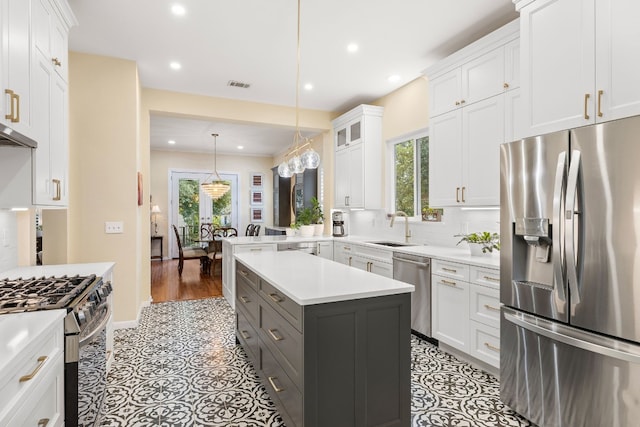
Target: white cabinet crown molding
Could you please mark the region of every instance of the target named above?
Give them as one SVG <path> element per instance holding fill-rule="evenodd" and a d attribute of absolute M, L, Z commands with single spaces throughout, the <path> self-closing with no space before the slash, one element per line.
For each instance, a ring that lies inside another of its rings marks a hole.
<path fill-rule="evenodd" d="M 72 10 L 67 0 L 51 0 L 52 5 L 55 7 L 56 11 L 64 25 L 66 31 L 69 31 L 71 27 L 79 25 L 79 23 Z"/>
<path fill-rule="evenodd" d="M 428 79 L 432 79 L 475 58 L 479 57 L 503 45 L 508 42 L 519 38 L 519 34 L 520 28 L 519 19 L 516 19 L 487 35 L 459 50 L 422 71 L 423 75 L 426 75 Z"/>
<path fill-rule="evenodd" d="M 364 115 L 369 116 L 376 116 L 383 117 L 384 107 L 363 104 L 356 107 L 341 115 L 337 118 L 332 121 L 332 124 L 334 128 L 343 126 L 352 120 L 360 118 Z"/>
<path fill-rule="evenodd" d="M 529 4 L 535 1 L 536 0 L 512 0 L 512 1 L 514 4 L 516 11 L 518 11 L 518 12 Z"/>

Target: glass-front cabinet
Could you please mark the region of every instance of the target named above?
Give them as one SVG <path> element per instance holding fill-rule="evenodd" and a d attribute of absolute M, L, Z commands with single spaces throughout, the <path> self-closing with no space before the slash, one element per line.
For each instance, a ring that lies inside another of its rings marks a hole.
<path fill-rule="evenodd" d="M 337 129 L 335 133 L 336 137 L 336 150 L 340 150 L 347 147 L 361 142 L 362 132 L 362 119 L 356 119 Z"/>

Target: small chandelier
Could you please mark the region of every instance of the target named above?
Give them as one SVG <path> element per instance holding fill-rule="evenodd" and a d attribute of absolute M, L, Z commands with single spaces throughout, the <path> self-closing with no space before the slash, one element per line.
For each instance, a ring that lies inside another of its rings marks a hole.
<path fill-rule="evenodd" d="M 205 182 L 201 184 L 202 189 L 208 196 L 214 200 L 218 199 L 228 192 L 230 190 L 230 186 L 227 181 L 223 181 L 220 176 L 217 170 L 217 153 L 216 149 L 217 143 L 217 138 L 218 134 L 211 134 L 214 138 L 214 172 L 209 176 Z"/>
<path fill-rule="evenodd" d="M 320 162 L 320 158 L 317 152 L 311 148 L 312 140 L 302 136 L 299 127 L 299 97 L 300 73 L 300 0 L 297 1 L 297 53 L 296 86 L 296 104 L 295 108 L 296 114 L 296 129 L 293 142 L 286 154 L 285 153 L 283 162 L 278 167 L 278 172 L 279 176 L 287 178 L 294 174 L 301 173 L 306 169 L 314 169 L 318 167 Z"/>

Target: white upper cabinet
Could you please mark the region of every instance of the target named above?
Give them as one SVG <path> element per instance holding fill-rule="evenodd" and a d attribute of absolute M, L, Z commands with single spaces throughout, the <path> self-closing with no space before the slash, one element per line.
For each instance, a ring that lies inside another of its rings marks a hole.
<path fill-rule="evenodd" d="M 0 105 L 0 121 L 15 130 L 33 139 L 31 120 L 31 85 L 30 81 L 31 47 L 30 2 L 26 0 L 0 0 L 0 26 L 2 30 L 1 37 L 0 82 L 0 87 L 2 98 Z"/>
<path fill-rule="evenodd" d="M 448 57 L 426 71 L 429 78 L 430 118 L 429 125 L 429 204 L 433 207 L 456 206 L 499 206 L 499 145 L 514 138 L 520 134 L 521 113 L 510 108 L 520 106 L 518 85 L 520 80 L 519 39 L 519 24 L 516 20 Z"/>
<path fill-rule="evenodd" d="M 360 105 L 339 117 L 333 121 L 335 145 L 334 167 L 335 171 L 335 200 L 334 207 L 339 208 L 355 208 L 378 209 L 382 208 L 382 175 L 380 171 L 382 167 L 382 121 L 383 107 Z"/>
<path fill-rule="evenodd" d="M 633 0 L 520 0 L 516 5 L 521 15 L 521 48 L 522 98 L 525 136 L 532 136 L 640 114 L 640 86 L 636 83 L 640 70 L 640 58 L 634 45 L 640 38 L 640 3 Z"/>

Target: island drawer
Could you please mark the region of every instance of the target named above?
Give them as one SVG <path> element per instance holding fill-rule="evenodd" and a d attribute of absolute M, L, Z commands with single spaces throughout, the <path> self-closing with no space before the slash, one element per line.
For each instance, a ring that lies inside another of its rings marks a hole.
<path fill-rule="evenodd" d="M 259 297 L 256 291 L 244 279 L 238 278 L 236 285 L 236 301 L 237 305 L 243 308 L 252 318 L 252 323 L 258 328 L 259 313 L 260 311 L 259 304 Z"/>
<path fill-rule="evenodd" d="M 438 259 L 434 259 L 432 263 L 432 273 L 435 274 L 464 281 L 469 281 L 469 265 L 454 263 L 455 262 L 443 261 Z"/>
<path fill-rule="evenodd" d="M 303 427 L 303 396 L 268 349 L 264 349 L 261 354 L 262 358 L 262 373 L 265 387 L 268 391 L 277 408 L 283 417 L 287 427 Z"/>
<path fill-rule="evenodd" d="M 302 331 L 302 307 L 288 297 L 269 283 L 263 280 L 260 280 L 260 292 L 263 299 L 273 307 L 299 331 Z"/>
<path fill-rule="evenodd" d="M 257 291 L 258 289 L 258 285 L 259 281 L 256 273 L 249 269 L 240 262 L 236 262 L 236 282 L 244 280 L 250 285 Z"/>
<path fill-rule="evenodd" d="M 261 369 L 260 364 L 260 346 L 258 334 L 242 309 L 236 310 L 236 336 L 246 351 L 248 356 L 254 364 L 254 368 L 257 370 Z"/>
<path fill-rule="evenodd" d="M 500 288 L 500 270 L 473 266 L 470 266 L 470 281 L 473 283 L 498 289 Z"/>
<path fill-rule="evenodd" d="M 302 334 L 295 329 L 291 324 L 271 307 L 267 304 L 262 304 L 260 308 L 260 328 L 262 340 L 272 353 L 289 377 L 293 380 L 297 387 L 302 388 Z"/>

